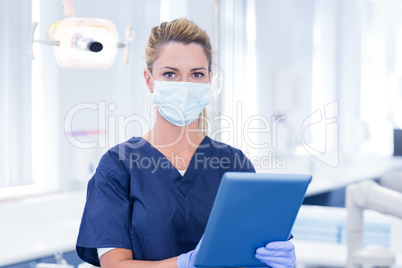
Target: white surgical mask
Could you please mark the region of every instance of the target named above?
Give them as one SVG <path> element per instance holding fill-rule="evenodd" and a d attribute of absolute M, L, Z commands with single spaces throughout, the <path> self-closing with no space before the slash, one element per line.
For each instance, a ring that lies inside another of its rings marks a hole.
<path fill-rule="evenodd" d="M 209 83 L 178 82 L 166 81 L 154 81 L 153 101 L 157 104 L 158 109 L 160 113 L 166 120 L 175 125 L 180 126 L 188 125 L 196 120 L 205 106 L 210 103 L 211 97 L 211 87 Z"/>

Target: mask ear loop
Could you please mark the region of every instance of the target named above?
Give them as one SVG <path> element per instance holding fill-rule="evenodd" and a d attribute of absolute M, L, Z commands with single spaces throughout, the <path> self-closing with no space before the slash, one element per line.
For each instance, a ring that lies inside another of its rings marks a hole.
<path fill-rule="evenodd" d="M 211 95 L 215 101 L 217 100 L 222 90 L 223 86 L 223 78 L 221 72 L 217 70 L 214 70 L 213 73 L 211 81 Z"/>
<path fill-rule="evenodd" d="M 153 93 L 155 85 L 155 80 L 154 80 L 152 75 L 149 69 L 148 68 L 148 72 L 153 83 L 152 93 Z"/>
<path fill-rule="evenodd" d="M 150 76 L 152 81 L 153 81 L 154 84 L 155 82 L 155 80 L 154 80 L 152 75 L 150 71 L 149 70 L 148 68 L 148 72 Z"/>
<path fill-rule="evenodd" d="M 150 101 L 148 97 L 149 109 L 149 116 L 151 121 L 150 123 L 149 121 L 150 125 L 154 125 L 154 124 L 156 121 L 156 115 L 155 110 L 157 109 L 156 105 L 153 100 Z M 154 80 L 152 75 L 149 69 L 148 68 L 148 72 L 150 76 L 152 81 L 153 81 L 153 85 L 155 86 L 155 80 Z M 152 90 L 152 94 L 149 96 L 152 100 L 153 98 L 153 96 L 154 88 Z"/>
<path fill-rule="evenodd" d="M 151 73 L 150 72 L 150 76 L 153 82 L 154 84 L 155 82 L 155 81 Z"/>

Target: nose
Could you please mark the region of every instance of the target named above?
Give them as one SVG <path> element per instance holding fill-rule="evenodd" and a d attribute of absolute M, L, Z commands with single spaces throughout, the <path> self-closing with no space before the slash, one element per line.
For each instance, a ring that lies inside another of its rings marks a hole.
<path fill-rule="evenodd" d="M 186 76 L 182 78 L 181 81 L 184 82 L 191 82 L 190 78 Z"/>

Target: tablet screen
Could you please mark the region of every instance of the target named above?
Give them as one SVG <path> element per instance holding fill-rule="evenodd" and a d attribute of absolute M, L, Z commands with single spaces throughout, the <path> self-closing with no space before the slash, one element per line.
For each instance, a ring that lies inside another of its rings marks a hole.
<path fill-rule="evenodd" d="M 266 266 L 254 257 L 256 249 L 263 246 L 272 241 L 283 241 L 288 240 L 291 234 L 291 230 L 311 179 L 312 175 L 288 174 L 253 173 L 246 172 L 226 172 L 223 176 L 204 234 L 195 263 L 196 267 L 242 267 L 247 266 L 251 267 Z"/>

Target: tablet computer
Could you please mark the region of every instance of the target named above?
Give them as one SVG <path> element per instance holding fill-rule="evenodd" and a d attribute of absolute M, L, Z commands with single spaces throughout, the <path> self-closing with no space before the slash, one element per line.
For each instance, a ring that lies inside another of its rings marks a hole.
<path fill-rule="evenodd" d="M 293 225 L 309 184 L 312 179 L 312 175 L 235 172 L 226 172 L 224 174 L 213 205 L 195 263 L 196 267 L 260 267 L 267 266 L 254 257 L 256 249 L 263 246 L 272 241 L 285 241 L 289 239 Z"/>

